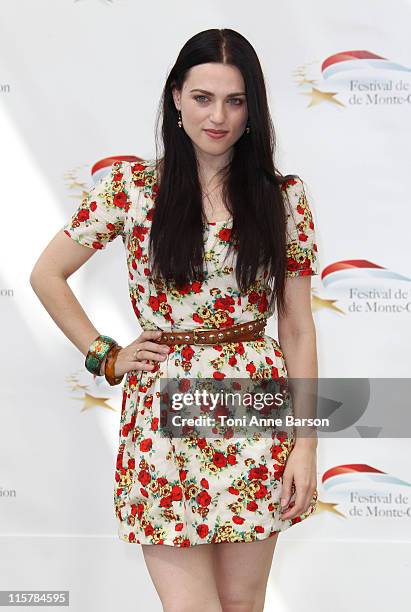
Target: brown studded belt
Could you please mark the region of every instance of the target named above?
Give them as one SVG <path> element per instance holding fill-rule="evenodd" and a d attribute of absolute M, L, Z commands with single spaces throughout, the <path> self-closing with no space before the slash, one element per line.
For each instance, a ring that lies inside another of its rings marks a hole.
<path fill-rule="evenodd" d="M 166 344 L 170 346 L 177 344 L 213 345 L 222 343 L 252 341 L 259 337 L 266 327 L 267 318 L 258 319 L 224 328 L 207 328 L 201 327 L 186 331 L 177 329 L 169 332 L 163 332 L 160 338 L 155 341 L 161 344 Z"/>

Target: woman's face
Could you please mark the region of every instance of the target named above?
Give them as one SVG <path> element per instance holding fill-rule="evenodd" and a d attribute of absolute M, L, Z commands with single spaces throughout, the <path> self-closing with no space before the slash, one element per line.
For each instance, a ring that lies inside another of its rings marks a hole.
<path fill-rule="evenodd" d="M 242 135 L 247 124 L 248 114 L 245 87 L 242 75 L 237 67 L 218 63 L 207 63 L 194 66 L 189 70 L 181 91 L 173 90 L 174 101 L 177 109 L 181 111 L 182 127 L 190 138 L 197 153 L 212 155 L 224 155 Z M 213 138 L 206 130 L 225 131 L 220 138 Z"/>

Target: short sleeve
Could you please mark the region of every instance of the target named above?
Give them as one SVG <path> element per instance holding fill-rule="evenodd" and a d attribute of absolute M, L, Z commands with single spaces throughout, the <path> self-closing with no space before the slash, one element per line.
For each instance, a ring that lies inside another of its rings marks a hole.
<path fill-rule="evenodd" d="M 286 272 L 286 277 L 294 277 L 312 275 L 318 274 L 318 254 L 316 240 L 316 235 L 312 212 L 308 202 L 304 185 L 303 180 L 296 175 L 284 182 L 282 186 L 283 193 L 287 196 L 285 198 L 287 213 L 287 240 L 286 253 L 287 257 Z"/>
<path fill-rule="evenodd" d="M 130 205 L 128 186 L 129 174 L 129 163 L 124 161 L 116 161 L 111 166 L 106 174 L 88 191 L 83 195 L 81 203 L 63 227 L 64 232 L 75 241 L 83 245 L 97 250 L 106 248 L 107 244 L 124 233 L 125 221 Z"/>

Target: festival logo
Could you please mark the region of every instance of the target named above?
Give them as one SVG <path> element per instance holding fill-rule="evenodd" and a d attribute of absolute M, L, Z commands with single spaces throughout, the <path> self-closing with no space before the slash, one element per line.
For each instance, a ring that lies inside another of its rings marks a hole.
<path fill-rule="evenodd" d="M 411 104 L 411 68 L 369 51 L 363 50 L 352 50 L 339 52 L 326 58 L 322 61 L 315 61 L 303 64 L 296 69 L 293 74 L 302 96 L 308 98 L 307 108 L 323 104 L 332 105 L 337 107 L 396 106 Z"/>
<path fill-rule="evenodd" d="M 314 307 L 318 309 L 325 308 L 339 312 L 362 313 L 360 314 L 387 313 L 406 314 L 411 313 L 411 278 L 365 259 L 355 259 L 337 261 L 327 266 L 322 270 L 321 279 L 324 290 L 321 296 L 314 294 Z"/>
<path fill-rule="evenodd" d="M 367 464 L 343 464 L 331 468 L 324 473 L 322 479 L 323 498 L 332 497 L 332 501 L 320 501 L 316 512 L 326 511 L 345 518 L 349 517 L 370 519 L 377 518 L 388 518 L 408 521 L 411 516 L 411 483 L 403 480 Z"/>

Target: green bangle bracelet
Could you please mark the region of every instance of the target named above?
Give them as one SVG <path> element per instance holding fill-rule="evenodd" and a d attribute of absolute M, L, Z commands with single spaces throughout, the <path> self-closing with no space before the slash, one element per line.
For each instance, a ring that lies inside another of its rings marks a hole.
<path fill-rule="evenodd" d="M 103 335 L 99 335 L 90 345 L 85 361 L 85 368 L 91 373 L 100 376 L 101 365 L 104 358 L 110 349 L 118 343 L 111 337 Z"/>

